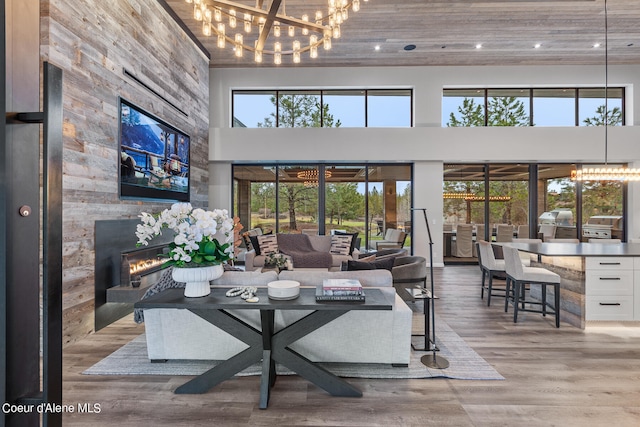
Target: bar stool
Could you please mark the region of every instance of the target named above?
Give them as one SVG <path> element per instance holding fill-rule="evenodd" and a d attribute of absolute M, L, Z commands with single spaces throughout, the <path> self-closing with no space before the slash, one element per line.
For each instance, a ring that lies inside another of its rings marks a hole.
<path fill-rule="evenodd" d="M 485 289 L 487 290 L 487 305 L 490 306 L 491 298 L 493 294 L 493 279 L 496 274 L 505 273 L 505 261 L 502 259 L 496 259 L 490 243 L 486 241 L 482 240 L 477 242 L 478 253 L 478 257 L 482 273 L 482 283 L 481 298 L 483 298 Z M 485 285 L 485 278 L 488 277 L 488 285 Z M 498 294 L 497 296 L 502 296 L 502 294 Z"/>
<path fill-rule="evenodd" d="M 537 267 L 526 267 L 522 265 L 517 249 L 506 245 L 503 248 L 507 278 L 506 287 L 505 312 L 508 312 L 508 306 L 510 299 L 513 303 L 514 311 L 514 323 L 517 323 L 518 311 L 524 311 L 540 313 L 545 317 L 548 311 L 548 306 L 553 310 L 549 313 L 555 314 L 555 319 L 556 327 L 559 328 L 560 324 L 560 276 L 546 269 Z M 527 300 L 525 297 L 525 284 L 536 285 L 541 285 L 541 301 L 533 300 Z M 554 290 L 554 303 L 552 307 L 546 300 L 547 286 L 553 286 Z M 542 309 L 526 308 L 524 304 L 535 305 L 540 305 Z"/>

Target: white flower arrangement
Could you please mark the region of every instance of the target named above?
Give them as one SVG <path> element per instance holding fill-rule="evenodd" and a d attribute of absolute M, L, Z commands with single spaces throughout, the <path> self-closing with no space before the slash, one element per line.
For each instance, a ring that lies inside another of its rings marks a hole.
<path fill-rule="evenodd" d="M 169 244 L 170 249 L 166 265 L 172 265 L 178 267 L 200 267 L 220 264 L 233 258 L 234 254 L 234 220 L 229 217 L 227 210 L 216 209 L 212 211 L 206 211 L 199 208 L 193 209 L 190 203 L 174 203 L 170 209 L 166 209 L 157 215 L 142 212 L 139 216 L 142 223 L 137 225 L 136 235 L 138 239 L 137 246 L 147 246 L 149 241 L 162 234 L 162 229 L 171 229 L 175 234 L 173 242 Z"/>

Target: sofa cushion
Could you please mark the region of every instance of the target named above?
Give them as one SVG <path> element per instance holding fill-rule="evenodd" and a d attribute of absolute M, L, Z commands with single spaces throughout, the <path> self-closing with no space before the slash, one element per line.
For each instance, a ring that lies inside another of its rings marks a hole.
<path fill-rule="evenodd" d="M 350 253 L 352 237 L 351 235 L 332 235 L 331 238 L 331 246 L 330 253 L 334 255 L 349 255 Z"/>
<path fill-rule="evenodd" d="M 257 236 L 258 242 L 260 249 L 260 255 L 268 255 L 272 253 L 278 253 L 278 243 L 276 235 L 270 234 L 272 235 L 265 235 Z"/>
<path fill-rule="evenodd" d="M 325 235 L 307 235 L 308 238 L 311 245 L 314 250 L 324 252 L 329 252 L 331 249 L 331 236 Z"/>
<path fill-rule="evenodd" d="M 315 271 L 305 270 L 303 271 L 294 269 L 293 271 L 285 270 L 280 272 L 278 276 L 279 280 L 294 280 L 299 282 L 304 286 L 312 286 L 316 287 L 322 284 L 324 279 L 356 279 L 360 281 L 363 287 L 388 287 L 393 289 L 393 279 L 391 273 L 385 270 L 361 271 L 340 271 L 332 272 L 320 270 Z"/>
<path fill-rule="evenodd" d="M 220 278 L 216 279 L 211 282 L 212 286 L 230 287 L 243 286 L 265 286 L 270 282 L 278 280 L 277 272 L 273 271 L 259 272 L 261 271 L 242 271 L 240 272 L 225 272 Z"/>
<path fill-rule="evenodd" d="M 329 250 L 331 241 L 330 236 L 311 236 L 304 234 L 283 234 L 281 233 L 277 235 L 280 252 L 292 257 L 294 268 L 330 268 L 333 264 L 333 257 Z M 329 245 L 326 250 L 320 252 L 313 244 L 311 239 L 317 237 L 322 237 Z"/>

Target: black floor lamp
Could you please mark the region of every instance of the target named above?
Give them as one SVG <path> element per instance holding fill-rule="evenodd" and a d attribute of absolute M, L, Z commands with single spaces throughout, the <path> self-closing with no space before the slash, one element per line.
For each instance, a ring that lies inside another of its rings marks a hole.
<path fill-rule="evenodd" d="M 428 235 L 430 276 L 430 289 L 431 295 L 429 299 L 431 305 L 430 312 L 431 318 L 430 327 L 431 331 L 425 331 L 425 334 L 431 333 L 431 343 L 432 355 L 426 355 L 422 356 L 421 361 L 424 365 L 430 368 L 443 369 L 449 367 L 449 363 L 447 359 L 436 354 L 437 350 L 436 344 L 435 321 L 435 302 L 434 286 L 433 263 L 433 243 L 428 220 L 425 208 L 412 208 L 413 211 L 422 211 L 423 213 Z M 423 303 L 427 303 L 424 299 Z"/>

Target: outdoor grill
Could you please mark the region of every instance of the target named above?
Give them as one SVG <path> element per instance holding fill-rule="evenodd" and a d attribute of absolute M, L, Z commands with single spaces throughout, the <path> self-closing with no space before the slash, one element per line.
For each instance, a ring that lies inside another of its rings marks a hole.
<path fill-rule="evenodd" d="M 573 223 L 573 215 L 571 211 L 567 209 L 557 209 L 547 212 L 543 212 L 538 219 L 538 223 L 541 224 L 553 225 L 562 226 L 571 226 Z"/>
<path fill-rule="evenodd" d="M 611 238 L 622 239 L 622 216 L 592 216 L 583 226 L 583 237 L 588 238 L 611 239 Z"/>

